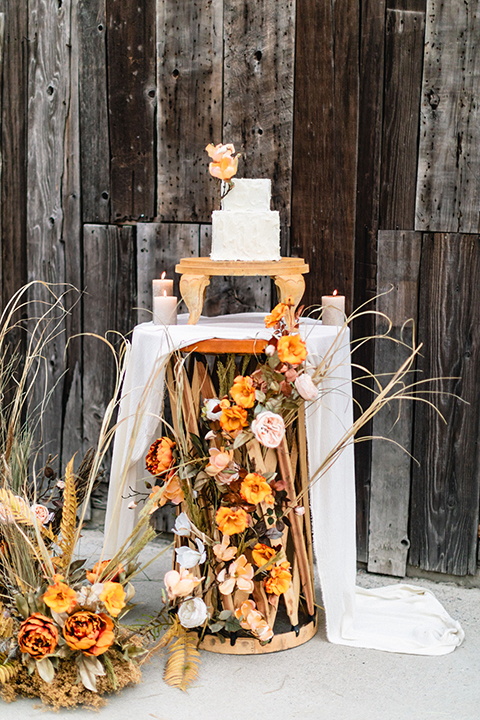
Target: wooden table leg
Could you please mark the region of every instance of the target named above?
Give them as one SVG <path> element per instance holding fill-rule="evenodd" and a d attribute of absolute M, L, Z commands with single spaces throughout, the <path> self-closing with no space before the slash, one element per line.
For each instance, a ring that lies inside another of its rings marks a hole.
<path fill-rule="evenodd" d="M 206 288 L 210 283 L 210 277 L 207 275 L 195 275 L 183 274 L 180 279 L 180 290 L 182 297 L 186 304 L 189 311 L 189 317 L 188 324 L 192 325 L 197 323 L 200 317 L 204 304 Z"/>
<path fill-rule="evenodd" d="M 277 287 L 280 302 L 285 302 L 285 300 L 288 296 L 292 296 L 296 307 L 299 305 L 305 291 L 305 281 L 302 274 L 296 274 L 294 275 L 278 275 L 273 277 L 275 283 Z"/>

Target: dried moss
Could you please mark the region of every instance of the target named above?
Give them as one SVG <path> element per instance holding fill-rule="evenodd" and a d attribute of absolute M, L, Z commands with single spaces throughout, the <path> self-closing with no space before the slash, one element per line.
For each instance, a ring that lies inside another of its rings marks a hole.
<path fill-rule="evenodd" d="M 113 651 L 108 654 L 116 676 L 118 687 L 114 688 L 108 676 L 97 677 L 97 694 L 86 689 L 81 682 L 77 683 L 77 665 L 71 661 L 61 660 L 53 682 L 49 684 L 42 680 L 36 670 L 30 677 L 25 667 L 21 667 L 16 677 L 0 688 L 0 696 L 4 702 L 12 702 L 19 697 L 40 698 L 43 703 L 52 707 L 56 710 L 63 708 L 71 708 L 81 705 L 97 709 L 107 704 L 103 696 L 117 692 L 129 685 L 138 684 L 141 680 L 141 672 L 138 665 L 130 661 L 126 662 L 119 653 Z"/>

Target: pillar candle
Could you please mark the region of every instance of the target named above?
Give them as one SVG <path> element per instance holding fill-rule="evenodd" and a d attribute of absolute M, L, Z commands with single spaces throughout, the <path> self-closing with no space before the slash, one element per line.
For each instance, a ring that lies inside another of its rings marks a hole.
<path fill-rule="evenodd" d="M 166 279 L 166 272 L 164 271 L 161 276 L 161 279 L 154 279 L 152 282 L 152 287 L 153 297 L 163 296 L 166 291 L 166 296 L 173 296 L 173 279 Z"/>
<path fill-rule="evenodd" d="M 153 297 L 153 322 L 157 325 L 177 325 L 177 297 L 175 296 L 167 295 L 166 289 L 162 295 Z"/>
<path fill-rule="evenodd" d="M 322 300 L 321 302 L 323 310 L 322 315 L 322 325 L 342 326 L 345 321 L 345 296 L 337 294 L 336 289 L 333 294 L 329 296 L 322 296 Z"/>

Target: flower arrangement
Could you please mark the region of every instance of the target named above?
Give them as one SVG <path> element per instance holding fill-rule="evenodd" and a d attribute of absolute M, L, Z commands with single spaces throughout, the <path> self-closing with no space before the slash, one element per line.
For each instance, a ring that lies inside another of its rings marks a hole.
<path fill-rule="evenodd" d="M 159 507 L 170 501 L 179 508 L 173 531 L 176 537 L 175 568 L 165 574 L 165 602 L 175 622 L 177 637 L 188 637 L 188 631 L 196 631 L 202 639 L 207 633 L 234 644 L 238 636 L 250 637 L 265 646 L 273 640 L 280 606 L 288 624 L 288 631 L 298 635 L 301 626 L 315 620 L 315 609 L 312 577 L 307 548 L 309 528 L 303 527 L 305 508 L 299 500 L 294 474 L 299 445 L 296 422 L 305 402 L 316 398 L 318 390 L 306 368 L 307 348 L 299 332 L 300 310 L 296 311 L 292 297 L 276 306 L 264 321 L 272 334 L 261 357 L 244 358 L 240 372 L 233 355 L 228 356 L 225 364 L 219 363 L 213 382 L 203 365 L 201 387 L 202 403 L 190 393 L 183 361 L 177 356 L 170 367 L 170 383 L 173 424 L 172 433 L 159 438 L 152 444 L 145 460 L 146 468 L 155 478 L 154 485 L 148 484 L 148 499 Z"/>

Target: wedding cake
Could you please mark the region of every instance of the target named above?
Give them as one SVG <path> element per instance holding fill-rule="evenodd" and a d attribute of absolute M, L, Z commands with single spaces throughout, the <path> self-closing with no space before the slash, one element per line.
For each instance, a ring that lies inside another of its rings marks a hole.
<path fill-rule="evenodd" d="M 271 179 L 234 179 L 232 188 L 226 193 L 221 202 L 221 210 L 212 212 L 212 248 L 210 258 L 215 261 L 280 261 L 280 229 L 279 212 L 270 210 L 271 192 Z"/>

